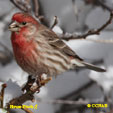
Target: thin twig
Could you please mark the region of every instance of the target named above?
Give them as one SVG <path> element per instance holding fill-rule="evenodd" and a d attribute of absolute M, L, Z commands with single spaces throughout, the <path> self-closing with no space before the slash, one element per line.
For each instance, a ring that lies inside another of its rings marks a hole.
<path fill-rule="evenodd" d="M 33 0 L 35 7 L 34 5 L 35 9 L 35 16 L 38 17 L 39 17 L 39 4 L 38 0 Z"/>
<path fill-rule="evenodd" d="M 104 3 L 103 2 L 102 0 L 98 0 L 99 5 L 103 6 L 101 7 L 111 12 L 112 10 L 113 12 L 113 9 L 112 9 L 109 7 Z"/>
<path fill-rule="evenodd" d="M 110 17 L 106 23 L 99 28 L 95 30 L 89 30 L 86 34 L 80 35 L 76 36 L 78 35 L 74 36 L 72 35 L 68 37 L 64 34 L 61 36 L 62 39 L 67 41 L 75 39 L 87 39 L 85 38 L 91 35 L 99 35 L 101 31 L 105 29 L 109 24 L 111 24 L 113 17 L 113 10 L 110 14 Z"/>
<path fill-rule="evenodd" d="M 53 100 L 47 100 L 43 101 L 37 100 L 39 102 L 53 104 L 64 104 L 77 105 L 85 105 L 90 104 L 94 103 L 92 104 L 99 103 L 97 104 L 102 103 L 105 101 L 103 100 L 99 98 L 99 99 L 90 100 L 86 99 L 85 100 L 81 99 L 77 100 L 78 101 L 68 100 L 63 100 L 59 99 Z"/>
<path fill-rule="evenodd" d="M 44 16 L 40 15 L 39 12 L 39 7 L 40 9 L 39 5 L 39 1 L 37 0 L 33 0 L 35 11 L 35 15 L 40 21 L 44 19 Z"/>
<path fill-rule="evenodd" d="M 52 30 L 58 23 L 58 19 L 57 16 L 54 16 L 53 23 L 51 27 Z"/>
<path fill-rule="evenodd" d="M 93 4 L 93 6 L 97 5 L 95 6 L 100 6 L 104 9 L 108 11 L 112 11 L 113 9 L 106 5 L 106 1 L 104 0 L 85 0 L 83 1 L 87 4 Z"/>
<path fill-rule="evenodd" d="M 7 86 L 8 85 L 4 84 L 2 85 L 1 94 L 1 108 L 3 108 L 4 103 L 3 99 L 4 101 L 4 91 Z"/>
<path fill-rule="evenodd" d="M 100 40 L 96 39 L 79 39 L 81 40 L 90 41 L 98 43 L 109 44 L 113 44 L 113 40 L 102 40 L 98 39 Z"/>
<path fill-rule="evenodd" d="M 30 14 L 31 10 L 30 0 L 25 0 L 25 4 L 24 2 L 26 9 L 27 7 L 27 10 Z"/>
<path fill-rule="evenodd" d="M 10 0 L 16 7 L 25 12 L 28 12 L 28 8 L 25 7 L 25 3 L 24 5 L 21 1 L 20 3 L 20 0 Z"/>

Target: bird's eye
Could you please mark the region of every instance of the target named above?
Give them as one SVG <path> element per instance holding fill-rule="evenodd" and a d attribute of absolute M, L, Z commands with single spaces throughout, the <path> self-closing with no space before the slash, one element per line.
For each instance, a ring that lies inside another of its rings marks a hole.
<path fill-rule="evenodd" d="M 26 25 L 27 23 L 26 22 L 22 22 L 22 25 Z"/>

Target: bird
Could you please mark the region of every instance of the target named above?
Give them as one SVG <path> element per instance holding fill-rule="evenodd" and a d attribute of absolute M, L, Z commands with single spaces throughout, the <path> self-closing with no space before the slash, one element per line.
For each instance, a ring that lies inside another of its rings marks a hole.
<path fill-rule="evenodd" d="M 18 65 L 26 72 L 31 75 L 35 77 L 38 77 L 43 74 L 47 74 L 48 77 L 56 76 L 61 74 L 69 70 L 73 70 L 79 68 L 85 68 L 99 72 L 105 72 L 106 70 L 89 63 L 86 62 L 75 53 L 69 46 L 64 43 L 62 39 L 58 37 L 56 33 L 54 32 L 49 28 L 42 24 L 38 21 L 31 15 L 27 13 L 21 12 L 17 12 L 19 13 L 15 13 L 12 17 L 12 21 L 9 26 L 9 30 L 12 32 L 11 35 L 11 41 L 15 58 Z"/>

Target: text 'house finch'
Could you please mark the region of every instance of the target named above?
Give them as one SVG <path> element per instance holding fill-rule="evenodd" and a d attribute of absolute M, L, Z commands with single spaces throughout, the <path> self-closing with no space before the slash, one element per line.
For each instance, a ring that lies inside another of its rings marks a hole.
<path fill-rule="evenodd" d="M 15 58 L 18 64 L 22 69 L 28 73 L 28 74 L 33 75 L 38 77 L 39 75 L 46 74 L 49 76 L 58 75 L 70 69 L 75 69 L 78 67 L 83 67 L 100 72 L 105 72 L 105 70 L 88 63 L 84 62 L 80 57 L 76 55 L 76 53 L 71 50 L 53 31 L 45 26 L 41 24 L 28 14 L 24 13 L 15 13 L 12 18 L 12 22 L 9 27 L 9 28 L 12 32 L 11 39 Z"/>

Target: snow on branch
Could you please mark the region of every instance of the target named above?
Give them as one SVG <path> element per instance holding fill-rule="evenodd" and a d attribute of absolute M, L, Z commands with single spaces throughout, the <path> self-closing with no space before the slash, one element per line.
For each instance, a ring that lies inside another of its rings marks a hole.
<path fill-rule="evenodd" d="M 101 31 L 102 31 L 110 24 L 111 24 L 113 17 L 113 11 L 110 12 L 110 16 L 108 20 L 108 21 L 99 28 L 94 30 L 90 30 L 86 33 L 82 35 L 78 35 L 74 34 L 75 35 L 71 34 L 70 35 L 70 36 L 66 34 L 64 34 L 60 36 L 62 39 L 67 41 L 75 39 L 85 39 L 89 36 L 94 35 L 99 35 Z"/>

